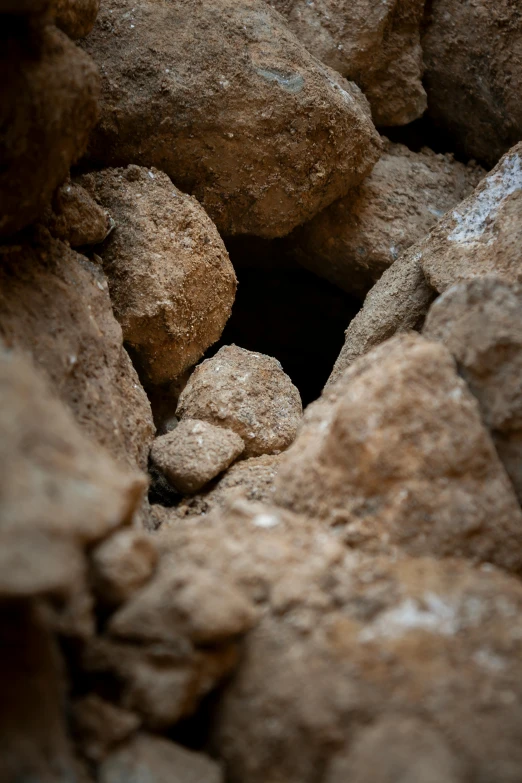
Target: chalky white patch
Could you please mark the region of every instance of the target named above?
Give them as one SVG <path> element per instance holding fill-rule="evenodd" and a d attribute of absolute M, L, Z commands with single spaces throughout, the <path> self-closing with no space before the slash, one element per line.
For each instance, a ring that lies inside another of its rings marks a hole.
<path fill-rule="evenodd" d="M 417 600 L 407 598 L 397 606 L 379 615 L 375 622 L 363 630 L 359 636 L 360 642 L 368 642 L 380 638 L 398 638 L 409 631 L 420 629 L 446 636 L 455 634 L 459 626 L 455 609 L 436 595 L 432 593 L 426 593 L 423 599 L 422 606 Z"/>

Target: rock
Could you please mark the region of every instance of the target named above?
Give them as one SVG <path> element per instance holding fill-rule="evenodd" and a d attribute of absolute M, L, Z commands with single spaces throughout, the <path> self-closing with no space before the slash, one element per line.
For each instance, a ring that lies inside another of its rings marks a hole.
<path fill-rule="evenodd" d="M 38 15 L 44 13 L 49 7 L 50 0 L 0 0 L 0 14 L 25 15 Z"/>
<path fill-rule="evenodd" d="M 363 306 L 350 323 L 345 333 L 345 342 L 326 385 L 327 389 L 341 377 L 343 373 L 355 360 L 397 333 L 420 329 L 423 325 L 426 314 L 436 294 L 427 282 L 420 266 L 414 255 L 406 254 L 388 268 L 366 296 Z"/>
<path fill-rule="evenodd" d="M 281 452 L 294 440 L 302 415 L 302 407 L 299 393 L 276 359 L 232 345 L 222 347 L 215 356 L 201 363 L 195 370 L 180 396 L 176 414 L 183 419 L 199 419 L 232 430 L 242 437 L 245 444 L 245 457 L 249 457 Z"/>
<path fill-rule="evenodd" d="M 0 778 L 3 783 L 16 783 L 20 781 L 37 781 L 41 783 L 61 783 L 66 780 L 74 780 L 74 762 L 66 731 L 64 704 L 64 685 L 62 664 L 57 647 L 39 608 L 28 602 L 2 603 L 0 614 L 0 684 L 2 696 L 2 708 L 0 712 Z"/>
<path fill-rule="evenodd" d="M 98 119 L 99 77 L 93 61 L 70 41 L 65 34 L 50 25 L 23 35 L 13 33 L 11 24 L 3 25 L 0 37 L 0 79 L 4 86 L 0 121 L 3 131 L 0 146 L 0 238 L 13 234 L 38 219 L 51 199 L 53 192 L 65 180 L 71 166 L 85 150 L 89 134 Z"/>
<path fill-rule="evenodd" d="M 270 4 L 285 16 L 291 29 L 313 55 L 357 84 L 363 90 L 371 105 L 374 122 L 381 126 L 405 125 L 420 117 L 426 109 L 426 94 L 422 84 L 423 65 L 419 30 L 424 8 L 424 0 L 386 0 L 378 4 L 369 0 L 358 0 L 347 5 L 333 0 L 319 0 L 304 4 L 298 0 L 270 0 Z"/>
<path fill-rule="evenodd" d="M 519 98 L 519 85 L 522 78 L 522 19 L 520 6 L 517 0 L 483 0 L 479 3 L 461 3 L 454 0 L 435 0 L 427 6 L 427 15 L 422 43 L 426 68 L 425 79 L 430 115 L 468 157 L 475 157 L 492 166 L 513 145 L 522 138 L 522 109 Z"/>
<path fill-rule="evenodd" d="M 247 636 L 240 669 L 225 689 L 212 726 L 214 746 L 220 749 L 230 780 L 251 783 L 280 780 L 290 783 L 314 783 L 320 778 L 325 781 L 445 783 L 484 779 L 494 783 L 516 783 L 522 764 L 519 730 L 522 700 L 521 686 L 522 590 L 518 581 L 491 568 L 475 569 L 463 561 L 370 558 L 359 561 L 352 553 L 347 560 L 318 574 L 293 601 L 266 613 L 260 625 Z"/>
<path fill-rule="evenodd" d="M 508 479 L 481 419 L 478 404 L 456 372 L 455 362 L 445 347 L 416 335 L 402 335 L 389 340 L 352 365 L 319 401 L 308 408 L 298 438 L 282 460 L 276 480 L 275 501 L 283 506 L 336 527 L 350 545 L 374 551 L 389 551 L 398 546 L 413 555 L 462 556 L 481 562 L 491 562 L 518 573 L 522 566 L 522 549 L 519 545 L 522 515 Z"/>
<path fill-rule="evenodd" d="M 287 242 L 299 263 L 311 271 L 328 279 L 348 292 L 363 295 L 410 245 L 423 238 L 444 213 L 470 194 L 485 172 L 478 166 L 466 166 L 457 162 L 449 155 L 437 155 L 427 148 L 418 153 L 412 152 L 402 145 L 387 142 L 384 153 L 366 180 L 346 197 L 335 202 L 306 225 L 295 230 Z"/>
<path fill-rule="evenodd" d="M 154 428 L 149 403 L 122 343 L 121 329 L 113 315 L 106 281 L 101 268 L 74 252 L 42 230 L 21 244 L 3 246 L 0 250 L 0 334 L 7 344 L 28 353 L 48 375 L 59 396 L 72 410 L 76 419 L 86 432 L 123 464 L 146 469 L 149 449 L 154 435 Z"/>
<path fill-rule="evenodd" d="M 100 783 L 142 783 L 145 779 L 149 783 L 222 783 L 223 778 L 219 765 L 203 754 L 191 751 L 166 739 L 142 733 L 121 748 L 113 752 L 100 768 L 99 777 Z"/>
<path fill-rule="evenodd" d="M 42 223 L 46 226 L 53 237 L 67 242 L 73 247 L 101 243 L 107 236 L 111 228 L 111 220 L 109 216 L 91 197 L 81 186 L 67 179 L 55 192 L 51 203 L 42 217 Z"/>
<path fill-rule="evenodd" d="M 282 236 L 343 195 L 365 178 L 380 155 L 380 142 L 371 121 L 369 107 L 359 89 L 313 58 L 268 5 L 260 0 L 217 0 L 211 3 L 159 3 L 151 1 L 109 0 L 103 3 L 93 32 L 82 44 L 102 70 L 102 118 L 92 138 L 89 159 L 99 167 L 132 163 L 164 170 L 180 189 L 195 196 L 223 234 L 252 234 L 269 237 Z"/>
<path fill-rule="evenodd" d="M 230 314 L 236 291 L 236 278 L 223 243 L 211 221 L 196 200 L 178 191 L 166 175 L 156 169 L 149 170 L 135 166 L 124 169 L 108 170 L 88 175 L 79 180 L 112 215 L 117 226 L 100 250 L 107 275 L 115 313 L 122 326 L 124 338 L 136 355 L 149 381 L 155 384 L 168 383 L 198 361 L 209 346 L 218 340 Z"/>
<path fill-rule="evenodd" d="M 100 0 L 51 0 L 51 9 L 57 26 L 62 30 L 71 38 L 75 39 L 85 37 L 92 29 L 96 20 L 100 5 Z"/>
<path fill-rule="evenodd" d="M 144 531 L 132 529 L 118 531 L 98 545 L 91 553 L 91 577 L 94 589 L 100 602 L 111 605 L 119 605 L 130 599 L 135 592 L 145 585 L 152 575 L 156 566 L 158 558 L 157 550 L 152 536 Z"/>
<path fill-rule="evenodd" d="M 522 495 L 522 288 L 507 284 L 498 278 L 486 277 L 472 280 L 452 286 L 434 302 L 428 314 L 423 330 L 426 338 L 443 342 L 457 360 L 459 372 L 479 402 L 483 419 L 491 432 L 499 455 L 521 501 Z"/>
<path fill-rule="evenodd" d="M 139 728 L 140 720 L 137 715 L 114 705 L 92 693 L 73 702 L 71 706 L 71 713 L 73 732 L 83 756 L 90 761 L 98 763 L 105 759 L 113 747 L 125 740 Z"/>
<path fill-rule="evenodd" d="M 28 596 L 51 592 L 69 593 L 83 578 L 82 546 L 95 542 L 123 523 L 128 522 L 141 498 L 145 483 L 138 473 L 123 472 L 115 462 L 80 430 L 72 415 L 53 394 L 48 385 L 32 367 L 18 356 L 2 349 L 0 353 L 0 461 L 2 468 L 0 475 L 0 593 L 2 597 Z"/>
<path fill-rule="evenodd" d="M 244 450 L 245 446 L 241 437 L 231 430 L 213 425 L 203 421 L 184 419 L 176 428 L 167 434 L 156 438 L 151 449 L 151 459 L 155 466 L 162 471 L 168 480 L 180 493 L 189 494 L 196 492 L 228 467 Z"/>
<path fill-rule="evenodd" d="M 496 275 L 513 282 L 522 282 L 522 270 L 519 250 L 522 239 L 522 221 L 520 217 L 522 205 L 522 142 L 508 152 L 491 172 L 485 177 L 472 194 L 455 209 L 447 214 L 425 239 L 415 245 L 412 249 L 424 272 L 429 284 L 439 292 L 460 281 L 479 276 Z"/>

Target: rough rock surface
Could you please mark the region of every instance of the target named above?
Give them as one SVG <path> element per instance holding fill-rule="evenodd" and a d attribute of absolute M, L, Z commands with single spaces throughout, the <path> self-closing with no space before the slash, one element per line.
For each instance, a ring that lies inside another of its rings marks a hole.
<path fill-rule="evenodd" d="M 299 0 L 270 0 L 270 4 L 285 16 L 291 29 L 313 55 L 357 84 L 363 90 L 371 105 L 374 122 L 381 126 L 405 125 L 420 117 L 426 109 L 426 94 L 422 84 L 423 65 L 419 30 L 425 0 L 385 0 L 377 4 L 371 0 L 357 0 L 348 4 L 337 0 L 319 0 L 304 3 Z"/>
<path fill-rule="evenodd" d="M 476 3 L 451 0 L 435 0 L 427 5 L 428 13 L 422 44 L 426 68 L 425 83 L 428 94 L 429 112 L 433 119 L 447 131 L 466 154 L 494 165 L 505 152 L 522 137 L 522 108 L 519 97 L 519 88 L 522 78 L 522 8 L 517 0 L 482 0 Z"/>
<path fill-rule="evenodd" d="M 129 519 L 141 498 L 146 483 L 139 474 L 123 472 L 108 455 L 85 436 L 67 409 L 51 392 L 46 382 L 31 365 L 14 353 L 1 349 L 0 354 L 0 464 L 0 592 L 3 597 L 28 596 L 51 592 L 69 592 L 83 577 L 81 546 L 95 542 Z"/>
<path fill-rule="evenodd" d="M 4 85 L 0 113 L 0 124 L 3 130 L 0 142 L 0 238 L 14 233 L 39 218 L 56 188 L 68 175 L 70 166 L 84 152 L 90 131 L 98 120 L 99 76 L 93 61 L 70 41 L 64 33 L 48 24 L 32 34 L 20 35 L 13 32 L 11 23 L 2 22 L 0 37 L 0 81 Z"/>
<path fill-rule="evenodd" d="M 326 389 L 337 381 L 351 364 L 370 350 L 397 333 L 420 329 L 423 325 L 426 314 L 436 294 L 428 284 L 417 260 L 407 253 L 388 268 L 366 296 L 363 306 L 350 323 L 345 333 L 345 342 L 326 385 Z"/>
<path fill-rule="evenodd" d="M 51 9 L 56 25 L 70 37 L 74 39 L 85 37 L 92 29 L 96 20 L 100 5 L 100 0 L 51 0 Z"/>
<path fill-rule="evenodd" d="M 415 245 L 415 258 L 419 261 L 429 283 L 440 293 L 455 282 L 479 276 L 497 275 L 513 282 L 522 282 L 522 266 L 520 262 L 520 245 L 522 241 L 522 142 L 511 149 L 482 181 L 471 195 L 440 221 L 425 239 Z"/>
<path fill-rule="evenodd" d="M 150 783 L 222 783 L 223 776 L 219 765 L 203 754 L 190 751 L 183 747 L 165 739 L 144 733 L 140 733 L 130 742 L 113 752 L 101 766 L 99 776 L 100 783 L 142 783 L 146 781 Z"/>
<path fill-rule="evenodd" d="M 455 358 L 461 375 L 479 402 L 483 419 L 492 433 L 497 450 L 519 496 L 522 501 L 522 289 L 518 286 L 511 286 L 496 278 L 485 277 L 454 285 L 435 301 L 429 311 L 423 331 L 426 338 L 443 342 Z"/>
<path fill-rule="evenodd" d="M 157 384 L 171 381 L 199 360 L 207 348 L 219 338 L 231 311 L 236 289 L 236 278 L 223 243 L 211 221 L 196 200 L 180 192 L 165 174 L 155 169 L 150 170 L 132 165 L 125 169 L 111 169 L 85 176 L 80 181 L 110 213 L 116 222 L 116 227 L 99 251 L 108 277 L 111 296 L 116 316 L 122 325 L 124 339 L 132 348 L 150 382 Z"/>
<path fill-rule="evenodd" d="M 457 373 L 455 364 L 447 348 L 417 335 L 402 335 L 388 341 L 354 363 L 319 401 L 308 408 L 298 439 L 282 459 L 276 482 L 276 503 L 342 529 L 342 535 L 349 545 L 385 552 L 397 546 L 414 555 L 461 556 L 484 562 L 490 562 L 519 573 L 522 567 L 522 515 L 511 486 L 482 420 L 477 402 Z"/>
<path fill-rule="evenodd" d="M 122 462 L 146 469 L 148 453 L 154 432 L 150 406 L 129 358 L 122 345 L 121 329 L 113 315 L 106 280 L 100 268 L 42 230 L 20 244 L 1 246 L 0 251 L 0 335 L 6 343 L 31 355 L 39 366 L 47 372 L 59 396 L 72 410 L 77 420 L 91 436 Z"/>
<path fill-rule="evenodd" d="M 204 361 L 194 371 L 179 398 L 177 413 L 180 418 L 198 419 L 233 430 L 242 438 L 245 444 L 245 457 L 249 457 L 280 452 L 289 446 L 294 439 L 302 416 L 302 407 L 299 393 L 276 359 L 259 353 L 246 350 L 234 345 L 222 347 L 213 358 Z"/>
<path fill-rule="evenodd" d="M 427 148 L 416 154 L 404 146 L 387 142 L 382 156 L 368 177 L 346 197 L 335 202 L 303 227 L 296 229 L 289 239 L 289 245 L 300 264 L 349 292 L 364 295 L 392 263 L 411 245 L 425 236 L 433 225 L 450 209 L 471 193 L 485 172 L 479 166 L 465 166 L 448 155 L 437 155 Z"/>
<path fill-rule="evenodd" d="M 91 578 L 94 589 L 101 603 L 117 605 L 129 600 L 136 591 L 145 585 L 153 573 L 158 559 L 158 553 L 152 537 L 146 533 L 139 530 L 128 529 L 118 531 L 98 545 L 91 553 Z"/>
<path fill-rule="evenodd" d="M 495 275 L 512 282 L 522 281 L 519 247 L 522 241 L 522 222 L 520 218 L 522 199 L 522 143 L 508 152 L 493 170 L 484 177 L 472 194 L 440 220 L 424 239 L 411 246 L 381 278 L 368 294 L 363 307 L 346 331 L 346 340 L 331 377 L 330 381 L 336 380 L 344 369 L 356 358 L 397 332 L 421 328 L 428 308 L 437 291 L 441 293 L 454 283 L 476 277 Z"/>
<path fill-rule="evenodd" d="M 98 205 L 82 187 L 68 179 L 59 187 L 53 195 L 52 201 L 43 214 L 41 221 L 55 238 L 67 242 L 73 247 L 79 247 L 83 245 L 99 244 L 105 239 L 111 228 L 111 219 L 107 212 Z"/>
<path fill-rule="evenodd" d="M 368 104 L 357 87 L 315 60 L 285 26 L 280 16 L 261 0 L 217 0 L 211 3 L 187 0 L 175 4 L 129 0 L 105 0 L 94 29 L 82 44 L 102 69 L 102 119 L 95 132 L 89 158 L 101 165 L 123 165 L 130 162 L 163 169 L 180 189 L 195 195 L 223 234 L 247 233 L 270 237 L 284 235 L 341 196 L 366 176 L 379 156 L 380 142 L 372 123 Z"/>
<path fill-rule="evenodd" d="M 83 756 L 92 762 L 101 762 L 108 754 L 112 748 L 125 740 L 139 728 L 140 720 L 137 715 L 114 705 L 92 693 L 73 702 L 71 708 L 71 718 L 73 734 Z"/>
<path fill-rule="evenodd" d="M 151 459 L 154 465 L 161 470 L 168 480 L 180 493 L 189 494 L 196 492 L 228 467 L 244 450 L 245 446 L 241 437 L 231 430 L 213 425 L 203 421 L 184 419 L 176 428 L 167 434 L 156 438 L 151 449 Z"/>

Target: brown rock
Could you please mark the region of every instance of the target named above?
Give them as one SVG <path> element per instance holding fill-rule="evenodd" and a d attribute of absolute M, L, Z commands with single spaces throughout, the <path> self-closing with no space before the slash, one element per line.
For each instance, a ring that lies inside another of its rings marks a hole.
<path fill-rule="evenodd" d="M 518 573 L 522 566 L 522 549 L 519 545 L 522 515 L 507 477 L 480 417 L 479 406 L 457 373 L 454 361 L 446 348 L 416 335 L 396 336 L 357 361 L 318 402 L 309 407 L 298 438 L 282 460 L 276 481 L 275 500 L 281 505 L 343 529 L 345 540 L 354 546 L 387 551 L 396 546 L 416 555 L 463 556 L 478 561 L 488 561 Z"/>
<path fill-rule="evenodd" d="M 0 250 L 0 334 L 8 344 L 28 353 L 48 375 L 59 396 L 72 410 L 76 419 L 85 431 L 124 464 L 146 468 L 149 449 L 154 433 L 150 406 L 129 358 L 122 345 L 121 329 L 113 315 L 105 277 L 98 266 L 72 251 L 59 241 L 51 239 L 47 232 L 41 231 L 31 239 L 20 244 L 3 246 Z"/>
<path fill-rule="evenodd" d="M 386 143 L 384 153 L 368 177 L 346 197 L 337 201 L 304 226 L 296 230 L 289 239 L 289 245 L 300 264 L 349 292 L 364 295 L 392 263 L 411 245 L 425 236 L 433 225 L 449 210 L 470 194 L 485 172 L 478 166 L 466 166 L 453 160 L 450 155 L 437 155 L 427 148 L 416 154 L 401 145 Z"/>
<path fill-rule="evenodd" d="M 42 222 L 54 237 L 68 243 L 73 247 L 100 243 L 105 239 L 111 228 L 111 220 L 109 216 L 91 197 L 81 186 L 67 179 L 55 192 L 51 203 L 43 215 Z"/>
<path fill-rule="evenodd" d="M 345 370 L 357 359 L 395 334 L 420 329 L 423 325 L 426 314 L 436 294 L 427 282 L 420 266 L 414 255 L 407 253 L 388 268 L 366 296 L 363 306 L 350 323 L 345 333 L 345 341 L 326 386 L 327 389 L 340 378 Z"/>
<path fill-rule="evenodd" d="M 48 10 L 50 0 L 0 0 L 0 14 L 25 15 L 38 15 Z"/>
<path fill-rule="evenodd" d="M 140 720 L 137 715 L 114 705 L 92 693 L 75 701 L 71 706 L 71 715 L 73 732 L 83 756 L 91 761 L 99 763 L 105 758 L 113 747 L 125 740 L 139 728 Z"/>
<path fill-rule="evenodd" d="M 213 725 L 215 747 L 220 749 L 230 780 L 252 783 L 280 780 L 289 783 L 317 783 L 319 769 L 324 781 L 353 781 L 455 783 L 481 779 L 496 783 L 516 783 L 522 764 L 519 732 L 522 698 L 521 686 L 522 590 L 519 582 L 490 568 L 477 570 L 465 562 L 422 559 L 389 560 L 376 558 L 358 560 L 353 553 L 341 564 L 325 569 L 285 606 L 266 613 L 261 624 L 246 638 L 241 667 L 226 688 Z M 316 603 L 321 590 L 325 600 Z"/>
<path fill-rule="evenodd" d="M 64 708 L 64 689 L 62 665 L 57 648 L 40 611 L 29 602 L 3 603 L 0 613 L 0 682 L 2 706 L 0 712 L 0 778 L 3 783 L 15 783 L 32 780 L 41 783 L 61 783 L 65 780 L 74 780 L 74 763 L 66 732 Z"/>
<path fill-rule="evenodd" d="M 75 39 L 85 37 L 92 29 L 96 20 L 100 5 L 100 0 L 51 0 L 51 11 L 54 17 L 56 25 L 62 30 L 71 38 Z"/>
<path fill-rule="evenodd" d="M 428 94 L 429 114 L 455 141 L 468 157 L 476 157 L 492 166 L 522 135 L 522 109 L 519 97 L 519 88 L 522 77 L 522 11 L 518 0 L 483 0 L 479 3 L 463 3 L 456 0 L 436 0 L 426 5 L 428 11 L 422 43 L 426 68 L 425 83 Z"/>
<path fill-rule="evenodd" d="M 242 437 L 245 444 L 245 457 L 279 452 L 287 448 L 294 439 L 302 416 L 302 407 L 299 393 L 276 359 L 232 345 L 222 347 L 213 358 L 204 361 L 196 368 L 179 398 L 177 413 L 182 419 L 199 419 L 232 430 Z"/>
<path fill-rule="evenodd" d="M 223 777 L 219 765 L 203 754 L 190 751 L 183 747 L 163 738 L 141 733 L 120 749 L 114 751 L 102 765 L 99 774 L 100 783 L 119 783 L 124 780 L 128 783 L 142 783 L 145 779 L 149 783 L 222 783 Z"/>
<path fill-rule="evenodd" d="M 134 593 L 146 584 L 153 572 L 157 563 L 158 555 L 154 540 L 151 535 L 143 531 L 131 529 L 118 531 L 98 545 L 91 553 L 91 575 L 94 589 L 100 602 L 117 605 L 129 600 Z"/>
<path fill-rule="evenodd" d="M 95 29 L 82 45 L 101 67 L 103 88 L 102 117 L 92 140 L 90 158 L 98 164 L 115 166 L 131 162 L 164 170 L 183 191 L 194 194 L 223 234 L 252 234 L 269 237 L 282 236 L 344 194 L 366 176 L 379 156 L 380 142 L 371 121 L 369 107 L 358 88 L 315 60 L 282 22 L 281 17 L 260 0 L 217 0 L 211 3 L 189 0 L 174 4 L 148 1 L 110 0 L 103 2 Z"/>
<path fill-rule="evenodd" d="M 231 311 L 236 289 L 236 278 L 223 243 L 211 221 L 196 200 L 178 191 L 167 176 L 158 170 L 130 166 L 126 169 L 108 170 L 89 175 L 80 180 L 110 212 L 118 225 L 100 251 L 109 281 L 110 290 L 116 316 L 122 325 L 124 338 L 136 354 L 149 380 L 156 384 L 169 382 L 199 360 L 207 348 L 219 338 Z"/>
<path fill-rule="evenodd" d="M 520 500 L 522 499 L 522 290 L 517 286 L 511 286 L 499 279 L 485 277 L 454 285 L 435 301 L 429 311 L 423 331 L 427 339 L 442 341 L 455 357 L 461 375 L 479 402 L 483 419 L 491 432 L 498 452 Z"/>
<path fill-rule="evenodd" d="M 156 438 L 151 449 L 151 461 L 165 476 L 179 493 L 190 494 L 196 492 L 229 466 L 244 450 L 245 446 L 241 437 L 231 430 L 213 425 L 203 421 L 184 419 L 176 428 L 167 434 Z"/>
<path fill-rule="evenodd" d="M 0 464 L 0 529 L 1 591 L 3 596 L 26 596 L 53 591 L 69 592 L 82 578 L 81 545 L 93 543 L 130 518 L 141 498 L 144 482 L 138 473 L 124 473 L 105 452 L 88 439 L 78 427 L 71 414 L 51 392 L 47 384 L 32 367 L 15 354 L 2 350 L 0 354 Z"/>
<path fill-rule="evenodd" d="M 363 90 L 371 105 L 374 122 L 382 126 L 404 125 L 421 116 L 427 107 L 426 94 L 421 83 L 423 68 L 419 29 L 425 0 L 386 0 L 377 4 L 371 0 L 357 0 L 348 4 L 332 0 L 316 0 L 310 3 L 303 3 L 298 0 L 270 0 L 270 4 L 285 16 L 291 29 L 313 55 L 357 84 Z"/>
<path fill-rule="evenodd" d="M 10 25 L 3 22 L 0 37 L 0 81 L 4 85 L 0 118 L 3 131 L 0 145 L 0 236 L 4 237 L 14 233 L 37 219 L 42 213 L 56 188 L 68 175 L 70 166 L 85 150 L 89 133 L 98 119 L 99 78 L 95 65 L 87 55 L 75 47 L 65 34 L 48 25 L 25 35 L 14 34 Z"/>

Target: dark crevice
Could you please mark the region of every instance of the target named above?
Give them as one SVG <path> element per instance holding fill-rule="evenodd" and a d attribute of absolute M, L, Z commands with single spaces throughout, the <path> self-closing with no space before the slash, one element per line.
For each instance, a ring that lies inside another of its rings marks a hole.
<path fill-rule="evenodd" d="M 392 127 L 382 127 L 378 129 L 380 133 L 394 143 L 399 143 L 404 145 L 414 152 L 420 152 L 423 147 L 428 147 L 436 153 L 452 154 L 456 160 L 466 164 L 472 160 L 464 152 L 450 132 L 437 125 L 427 112 L 422 117 L 407 125 Z"/>

